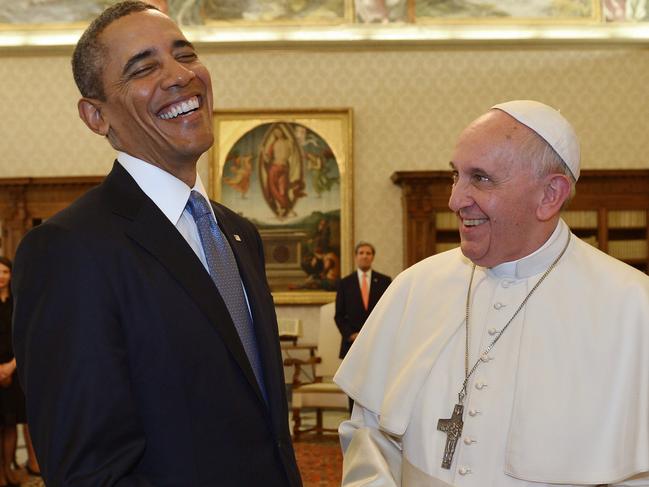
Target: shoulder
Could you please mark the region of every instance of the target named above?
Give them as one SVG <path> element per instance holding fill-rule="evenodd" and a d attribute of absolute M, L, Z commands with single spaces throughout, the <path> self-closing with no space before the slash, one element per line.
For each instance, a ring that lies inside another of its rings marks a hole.
<path fill-rule="evenodd" d="M 243 216 L 223 205 L 214 201 L 210 200 L 212 206 L 217 218 L 217 220 L 226 222 L 227 224 L 246 229 L 247 231 L 257 232 L 256 228 L 252 222 Z"/>
<path fill-rule="evenodd" d="M 354 279 L 358 280 L 358 275 L 356 271 L 353 271 L 353 272 L 349 274 L 342 278 L 340 282 L 343 283 L 348 284 L 346 283 L 354 282 Z"/>
<path fill-rule="evenodd" d="M 19 248 L 27 246 L 42 241 L 49 242 L 54 246 L 56 242 L 65 241 L 82 240 L 83 236 L 89 237 L 94 233 L 103 234 L 109 225 L 106 216 L 111 214 L 110 210 L 103 197 L 103 189 L 101 185 L 90 190 L 77 199 L 69 206 L 57 213 L 29 231 L 22 240 Z"/>
<path fill-rule="evenodd" d="M 637 316 L 633 319 L 625 319 L 630 323 L 647 323 L 646 316 L 649 312 L 649 276 L 576 238 L 569 251 L 557 268 L 561 283 L 559 288 L 548 287 L 543 293 L 553 293 L 553 298 L 558 302 L 565 302 L 567 308 L 578 308 L 583 315 L 585 309 L 593 315 L 592 320 L 601 320 L 607 317 L 618 324 L 625 320 L 620 317 L 641 313 L 643 317 Z"/>
<path fill-rule="evenodd" d="M 453 277 L 455 272 L 460 268 L 464 268 L 470 266 L 471 262 L 463 255 L 459 247 L 428 257 L 414 264 L 397 275 L 394 282 L 408 283 L 413 281 L 422 282 L 428 282 L 432 285 L 442 285 L 449 277 Z"/>
<path fill-rule="evenodd" d="M 104 186 L 100 185 L 91 189 L 75 200 L 71 204 L 48 219 L 44 224 L 51 223 L 61 227 L 70 228 L 87 226 L 90 221 L 96 222 L 99 217 L 108 212 L 108 207 L 105 196 Z"/>
<path fill-rule="evenodd" d="M 385 282 L 389 283 L 392 280 L 390 276 L 386 275 L 374 270 L 372 270 L 373 279 L 374 278 L 381 282 Z"/>
<path fill-rule="evenodd" d="M 577 266 L 580 274 L 584 280 L 591 282 L 591 286 L 595 287 L 598 282 L 602 285 L 607 286 L 628 288 L 630 286 L 638 286 L 646 288 L 649 293 L 649 276 L 635 268 L 605 253 L 585 242 L 575 237 L 574 248 L 570 255 L 568 262 L 572 265 Z"/>

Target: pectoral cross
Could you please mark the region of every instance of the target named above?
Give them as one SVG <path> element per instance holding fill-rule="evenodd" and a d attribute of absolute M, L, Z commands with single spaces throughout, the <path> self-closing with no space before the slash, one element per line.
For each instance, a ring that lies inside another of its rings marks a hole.
<path fill-rule="evenodd" d="M 450 469 L 457 443 L 462 433 L 463 425 L 463 405 L 459 404 L 456 404 L 451 418 L 438 420 L 437 430 L 447 433 L 446 444 L 442 463 L 441 467 L 445 469 Z"/>

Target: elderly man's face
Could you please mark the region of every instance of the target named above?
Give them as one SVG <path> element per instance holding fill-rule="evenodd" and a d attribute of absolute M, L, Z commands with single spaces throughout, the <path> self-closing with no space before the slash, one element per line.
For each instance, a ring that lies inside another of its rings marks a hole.
<path fill-rule="evenodd" d="M 212 108 L 211 80 L 208 71 L 199 60 L 192 45 L 187 41 L 174 22 L 160 12 L 149 10 L 125 16 L 110 24 L 98 39 L 108 49 L 103 74 L 103 81 L 107 100 L 101 103 L 101 112 L 111 144 L 116 148 L 160 167 L 174 174 L 184 165 L 195 163 L 199 156 L 211 146 L 213 139 L 211 116 Z"/>
<path fill-rule="evenodd" d="M 537 218 L 537 208 L 543 197 L 543 185 L 530 170 L 527 161 L 522 160 L 518 148 L 521 138 L 529 134 L 529 129 L 500 111 L 492 111 L 469 126 L 461 135 L 455 149 L 451 163 L 454 173 L 454 182 L 449 206 L 458 216 L 460 225 L 461 247 L 463 254 L 478 265 L 489 267 L 521 258 L 535 251 L 544 241 L 546 229 Z"/>

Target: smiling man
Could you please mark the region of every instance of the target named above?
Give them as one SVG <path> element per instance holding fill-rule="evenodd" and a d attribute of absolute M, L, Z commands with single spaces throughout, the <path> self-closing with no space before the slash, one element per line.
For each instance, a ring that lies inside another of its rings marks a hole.
<path fill-rule="evenodd" d="M 334 379 L 356 401 L 351 420 L 340 425 L 344 457 L 343 486 L 447 487 L 452 486 L 507 487 L 607 485 L 649 486 L 649 336 L 649 277 L 595 249 L 574 236 L 559 214 L 572 195 L 580 170 L 579 144 L 573 128 L 558 111 L 535 101 L 514 101 L 496 105 L 462 131 L 451 160 L 453 184 L 449 205 L 458 218 L 461 247 L 423 260 L 397 277 L 370 316 Z"/>
<path fill-rule="evenodd" d="M 283 373 L 274 306 L 266 281 L 261 240 L 252 224 L 220 205 L 209 202 L 196 168 L 197 159 L 212 145 L 212 87 L 209 73 L 177 26 L 165 14 L 142 2 L 122 2 L 104 11 L 83 34 L 73 54 L 73 75 L 82 95 L 78 105 L 80 117 L 93 132 L 105 137 L 118 154 L 113 169 L 102 184 L 29 233 L 18 248 L 14 278 L 14 339 L 20 379 L 27 395 L 29 423 L 47 486 L 139 486 L 143 487 L 232 486 L 301 486 L 290 439 Z"/>

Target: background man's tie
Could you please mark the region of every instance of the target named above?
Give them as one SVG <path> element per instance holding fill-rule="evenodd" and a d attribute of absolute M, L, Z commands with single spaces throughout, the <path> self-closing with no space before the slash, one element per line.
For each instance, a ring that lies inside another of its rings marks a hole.
<path fill-rule="evenodd" d="M 368 308 L 369 298 L 369 291 L 368 286 L 367 273 L 363 271 L 362 278 L 361 291 L 362 299 L 364 307 L 367 311 Z"/>
<path fill-rule="evenodd" d="M 257 344 L 252 321 L 245 298 L 241 279 L 234 254 L 227 240 L 218 226 L 207 201 L 199 192 L 192 190 L 187 204 L 187 208 L 194 219 L 196 223 L 207 262 L 210 275 L 226 305 L 235 326 L 264 397 L 267 401 L 266 393 Z"/>

